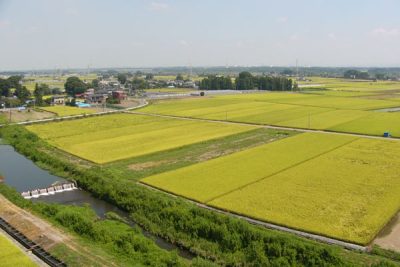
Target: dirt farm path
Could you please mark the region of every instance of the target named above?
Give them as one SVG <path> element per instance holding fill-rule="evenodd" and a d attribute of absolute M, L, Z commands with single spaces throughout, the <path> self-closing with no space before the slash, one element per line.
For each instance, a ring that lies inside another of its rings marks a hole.
<path fill-rule="evenodd" d="M 46 221 L 36 216 L 25 210 L 18 207 L 8 200 L 2 195 L 0 193 L 0 216 L 30 239 L 42 247 L 47 251 L 56 245 L 61 243 L 65 245 L 70 249 L 76 252 L 76 253 L 92 260 L 97 264 L 103 266 L 118 266 L 114 263 L 109 261 L 110 260 L 97 255 L 77 242 L 74 237 L 57 228 Z"/>
<path fill-rule="evenodd" d="M 374 241 L 373 243 L 378 245 L 383 248 L 393 250 L 399 252 L 400 252 L 400 212 L 396 214 L 396 215 L 385 227 Z"/>

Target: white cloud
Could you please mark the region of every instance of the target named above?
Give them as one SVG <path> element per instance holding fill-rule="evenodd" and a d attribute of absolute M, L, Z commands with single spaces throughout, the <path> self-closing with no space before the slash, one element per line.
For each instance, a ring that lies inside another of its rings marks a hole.
<path fill-rule="evenodd" d="M 29 34 L 35 34 L 39 32 L 40 32 L 40 28 L 34 25 L 32 25 L 26 28 L 26 33 Z"/>
<path fill-rule="evenodd" d="M 157 2 L 152 2 L 150 6 L 151 10 L 158 11 L 168 9 L 169 6 L 167 5 L 169 4 Z"/>
<path fill-rule="evenodd" d="M 285 17 L 280 17 L 276 19 L 276 22 L 281 23 L 286 23 L 288 21 L 288 17 L 284 16 Z"/>
<path fill-rule="evenodd" d="M 190 44 L 185 40 L 181 40 L 180 39 L 179 44 L 183 46 L 187 46 Z"/>
<path fill-rule="evenodd" d="M 79 13 L 77 9 L 73 8 L 69 7 L 71 8 L 67 8 L 65 11 L 65 14 L 72 16 L 76 16 L 80 14 Z"/>
<path fill-rule="evenodd" d="M 235 45 L 238 49 L 239 48 L 243 47 L 244 43 L 243 41 L 237 41 Z"/>
<path fill-rule="evenodd" d="M 328 36 L 329 39 L 333 40 L 337 40 L 337 37 L 335 33 L 329 33 Z"/>
<path fill-rule="evenodd" d="M 395 36 L 399 36 L 400 34 L 400 28 L 387 28 L 379 27 L 381 28 L 376 28 L 371 31 L 372 34 L 376 36 L 388 36 L 390 37 Z"/>
<path fill-rule="evenodd" d="M 137 47 L 143 46 L 146 45 L 142 42 L 133 41 L 132 40 L 131 45 Z"/>
<path fill-rule="evenodd" d="M 10 22 L 5 20 L 0 20 L 0 28 L 5 28 L 9 26 L 10 24 Z"/>
<path fill-rule="evenodd" d="M 299 39 L 300 37 L 298 33 L 295 33 L 290 36 L 290 40 L 295 41 Z"/>

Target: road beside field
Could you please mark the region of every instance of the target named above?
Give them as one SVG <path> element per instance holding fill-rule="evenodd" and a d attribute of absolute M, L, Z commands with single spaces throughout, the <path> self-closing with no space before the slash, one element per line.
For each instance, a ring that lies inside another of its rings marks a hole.
<path fill-rule="evenodd" d="M 400 252 L 400 212 L 396 214 L 396 215 L 381 232 L 378 236 L 374 241 L 374 244 L 376 244 L 383 248 L 393 250 L 399 252 Z"/>

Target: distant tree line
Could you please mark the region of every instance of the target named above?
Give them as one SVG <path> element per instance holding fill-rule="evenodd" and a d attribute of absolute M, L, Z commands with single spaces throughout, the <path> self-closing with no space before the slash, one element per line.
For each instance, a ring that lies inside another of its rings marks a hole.
<path fill-rule="evenodd" d="M 234 86 L 231 77 L 227 77 L 214 75 L 209 75 L 208 77 L 201 80 L 199 85 L 200 89 L 209 90 L 219 90 L 230 89 L 234 89 Z"/>
<path fill-rule="evenodd" d="M 249 72 L 241 72 L 235 80 L 234 84 L 230 76 L 224 76 L 210 75 L 202 80 L 201 80 L 199 85 L 200 89 L 209 90 L 221 90 L 228 89 L 247 90 L 256 89 L 260 90 L 279 91 L 290 91 L 298 89 L 297 84 L 292 82 L 292 79 L 284 77 L 278 77 L 272 76 L 260 75 L 254 76 Z"/>
<path fill-rule="evenodd" d="M 370 77 L 367 71 L 361 71 L 352 69 L 344 72 L 344 78 L 353 79 L 369 79 Z"/>
<path fill-rule="evenodd" d="M 382 80 L 395 79 L 395 78 L 390 76 L 386 73 L 381 72 L 377 72 L 380 70 L 374 70 L 374 72 L 370 74 L 368 71 L 361 71 L 353 69 L 351 69 L 344 72 L 343 77 L 349 79 L 362 79 L 369 80 L 367 79 L 374 80 Z"/>

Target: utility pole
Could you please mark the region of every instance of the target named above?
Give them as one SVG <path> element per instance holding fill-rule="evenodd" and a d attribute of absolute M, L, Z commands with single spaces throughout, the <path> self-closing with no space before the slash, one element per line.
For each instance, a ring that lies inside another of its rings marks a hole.
<path fill-rule="evenodd" d="M 12 108 L 11 110 L 12 106 L 11 102 L 10 101 L 9 114 L 9 121 L 11 124 L 12 110 Z"/>

